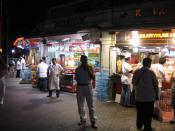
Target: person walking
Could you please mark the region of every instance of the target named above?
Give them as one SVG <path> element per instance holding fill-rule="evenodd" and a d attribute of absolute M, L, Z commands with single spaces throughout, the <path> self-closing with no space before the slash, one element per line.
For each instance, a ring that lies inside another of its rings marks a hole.
<path fill-rule="evenodd" d="M 21 56 L 20 59 L 21 65 L 21 69 L 20 74 L 21 72 L 21 78 L 24 79 L 25 75 L 24 77 L 25 74 L 24 73 L 26 68 L 26 64 L 25 60 L 23 56 Z"/>
<path fill-rule="evenodd" d="M 47 72 L 48 66 L 41 58 L 40 62 L 37 67 L 38 81 L 38 86 L 41 91 L 48 91 L 47 86 Z"/>
<path fill-rule="evenodd" d="M 21 59 L 20 57 L 17 61 L 16 67 L 17 73 L 16 74 L 16 78 L 20 78 L 20 71 L 22 70 Z"/>
<path fill-rule="evenodd" d="M 88 106 L 90 119 L 91 123 L 91 127 L 95 129 L 97 128 L 96 122 L 97 118 L 95 115 L 94 107 L 93 102 L 93 90 L 92 81 L 95 81 L 95 77 L 92 66 L 91 67 L 88 63 L 88 59 L 87 56 L 83 55 L 82 55 L 80 59 L 81 63 L 81 65 L 76 68 L 75 74 L 75 78 L 77 82 L 77 98 L 78 110 L 80 118 L 80 123 L 79 121 L 78 125 L 86 126 L 86 116 L 84 104 L 85 104 L 85 98 Z"/>
<path fill-rule="evenodd" d="M 60 82 L 60 76 L 63 72 L 64 70 L 62 66 L 56 62 L 56 58 L 53 58 L 52 61 L 52 65 L 49 66 L 48 71 L 48 81 L 49 81 L 48 85 L 49 91 L 49 95 L 46 97 L 51 97 L 52 95 L 53 90 L 56 90 L 56 97 L 59 97 L 60 91 L 60 87 L 59 82 L 60 84 L 59 80 Z"/>
<path fill-rule="evenodd" d="M 135 88 L 136 102 L 137 116 L 136 125 L 138 130 L 141 130 L 142 126 L 144 126 L 144 131 L 151 131 L 155 130 L 151 127 L 152 120 L 152 116 L 154 107 L 154 102 L 158 100 L 159 99 L 158 90 L 158 81 L 156 75 L 153 71 L 149 69 L 151 65 L 152 60 L 149 58 L 144 58 L 143 61 L 143 67 L 135 71 L 133 76 L 132 83 L 133 84 Z"/>
<path fill-rule="evenodd" d="M 131 91 L 132 83 L 131 85 L 132 73 L 132 68 L 130 64 L 129 63 L 130 54 L 128 53 L 126 53 L 125 56 L 124 63 L 123 61 L 122 68 L 122 74 L 121 81 L 122 85 L 121 98 L 120 104 L 123 106 L 130 107 L 131 105 L 130 99 L 131 95 Z"/>
<path fill-rule="evenodd" d="M 5 75 L 7 74 L 8 70 L 8 69 L 1 56 L 0 57 L 0 104 L 2 105 L 4 103 L 5 91 L 6 87 L 5 80 Z"/>

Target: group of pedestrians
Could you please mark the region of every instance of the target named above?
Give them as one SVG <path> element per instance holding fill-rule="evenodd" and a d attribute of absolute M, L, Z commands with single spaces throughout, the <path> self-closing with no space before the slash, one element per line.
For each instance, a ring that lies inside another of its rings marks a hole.
<path fill-rule="evenodd" d="M 62 66 L 56 62 L 56 58 L 53 58 L 52 60 L 52 64 L 51 64 L 48 66 L 45 62 L 45 58 L 43 57 L 40 61 L 40 62 L 37 67 L 38 82 L 38 86 L 41 91 L 48 91 L 49 93 L 48 97 L 52 97 L 52 93 L 55 89 L 56 93 L 56 97 L 59 97 L 60 90 L 60 86 L 59 83 L 60 77 L 64 70 Z"/>
<path fill-rule="evenodd" d="M 129 62 L 130 55 L 126 55 L 122 64 L 122 74 L 121 81 L 122 85 L 121 98 L 121 105 L 127 107 L 133 106 L 131 102 L 131 93 L 135 92 L 134 93 L 135 97 L 134 97 L 136 109 L 137 109 L 137 116 L 136 125 L 138 130 L 141 130 L 142 126 L 144 126 L 144 131 L 151 131 L 155 129 L 151 127 L 152 116 L 153 118 L 153 112 L 154 108 L 158 109 L 160 113 L 159 101 L 161 93 L 162 88 L 163 90 L 162 81 L 166 80 L 165 75 L 164 64 L 166 63 L 166 59 L 164 58 L 160 58 L 158 63 L 156 64 L 152 64 L 151 65 L 152 61 L 149 57 L 143 59 L 142 63 L 134 72 Z M 175 123 L 175 70 L 172 74 L 171 78 L 172 86 L 172 91 L 171 95 L 172 95 L 171 99 L 172 107 L 174 111 L 174 115 L 172 120 L 169 122 L 174 123 Z"/>
<path fill-rule="evenodd" d="M 16 78 L 20 78 L 23 77 L 24 73 L 24 70 L 26 66 L 26 63 L 24 57 L 21 56 L 17 61 L 16 64 Z"/>
<path fill-rule="evenodd" d="M 97 129 L 97 125 L 96 122 L 97 118 L 95 114 L 93 102 L 93 88 L 92 83 L 95 79 L 95 77 L 93 67 L 88 64 L 88 60 L 87 56 L 83 55 L 82 55 L 80 59 L 81 64 L 76 68 L 75 73 L 75 78 L 77 82 L 77 100 L 78 110 L 80 118 L 80 122 L 77 124 L 80 126 L 86 127 L 86 121 L 87 117 L 85 111 L 85 100 L 86 100 L 89 110 L 89 114 L 92 128 Z M 59 80 L 60 82 L 60 77 L 64 71 L 63 67 L 59 64 L 57 63 L 56 58 L 53 58 L 52 60 L 52 64 L 48 66 L 45 62 L 46 61 L 42 58 L 40 61 L 40 62 L 37 67 L 37 73 L 39 78 L 38 81 L 38 85 L 40 90 L 47 91 L 48 89 L 49 95 L 46 97 L 52 97 L 52 93 L 55 89 L 56 93 L 56 97 L 59 97 L 60 91 Z"/>
<path fill-rule="evenodd" d="M 127 56 L 122 66 L 122 72 L 123 74 L 121 79 L 122 83 L 121 104 L 124 106 L 130 106 L 130 98 L 129 96 L 131 93 L 130 87 L 132 83 L 132 87 L 135 92 L 135 99 L 137 112 L 136 119 L 136 125 L 138 130 L 141 130 L 144 125 L 144 131 L 153 131 L 154 129 L 151 125 L 152 120 L 152 116 L 155 103 L 158 103 L 160 96 L 160 92 L 162 87 L 161 83 L 164 78 L 163 64 L 165 63 L 165 59 L 160 58 L 158 67 L 159 71 L 154 68 L 154 72 L 151 68 L 150 69 L 152 60 L 149 58 L 143 58 L 142 66 L 132 73 L 133 71 L 129 62 L 129 56 Z M 85 110 L 85 99 L 89 110 L 89 116 L 92 128 L 97 129 L 97 117 L 95 113 L 93 101 L 93 88 L 92 84 L 95 80 L 95 76 L 94 72 L 93 67 L 88 64 L 88 60 L 87 56 L 83 55 L 80 58 L 81 64 L 76 68 L 75 73 L 75 79 L 77 82 L 77 99 L 78 111 L 80 119 L 78 125 L 82 126 L 86 126 L 87 117 Z M 56 93 L 56 97 L 59 97 L 60 91 L 59 80 L 60 82 L 60 77 L 64 71 L 63 67 L 57 63 L 56 58 L 52 58 L 52 63 L 48 66 L 45 62 L 45 60 L 43 57 L 37 67 L 38 82 L 38 86 L 40 90 L 47 91 L 49 92 L 48 97 L 52 97 L 52 93 L 55 89 Z M 2 60 L 0 56 L 0 67 L 1 71 L 0 74 L 0 81 L 1 89 L 0 100 L 0 104 L 3 104 L 3 102 L 5 91 L 5 86 L 4 77 L 6 73 L 7 68 Z M 171 80 L 173 82 L 172 87 L 172 105 L 175 113 L 175 70 L 172 75 Z M 175 115 L 172 121 L 175 123 Z"/>

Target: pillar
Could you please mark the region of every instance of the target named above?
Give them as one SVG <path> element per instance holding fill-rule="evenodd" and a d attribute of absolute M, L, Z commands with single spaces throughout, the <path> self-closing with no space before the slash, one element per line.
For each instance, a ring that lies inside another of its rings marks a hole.
<path fill-rule="evenodd" d="M 114 46 L 115 44 L 115 34 L 111 34 L 108 32 L 102 32 L 102 37 L 100 38 L 101 44 L 101 70 L 106 69 L 110 70 L 109 69 L 109 55 L 110 51 L 109 53 L 110 47 L 110 46 Z"/>

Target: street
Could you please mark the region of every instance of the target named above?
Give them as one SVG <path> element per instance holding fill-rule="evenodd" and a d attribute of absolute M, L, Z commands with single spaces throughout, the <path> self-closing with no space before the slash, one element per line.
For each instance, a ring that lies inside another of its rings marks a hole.
<path fill-rule="evenodd" d="M 95 130 L 100 131 L 136 131 L 135 121 L 136 117 L 136 112 L 135 108 L 129 108 L 121 107 L 119 104 L 110 102 L 104 102 L 100 101 L 94 97 L 95 107 L 96 112 L 98 119 L 97 124 L 99 129 L 92 129 L 88 118 L 87 128 L 82 128 L 77 125 L 79 118 L 77 108 L 76 95 L 71 93 L 61 92 L 60 98 L 56 100 L 55 96 L 52 98 L 47 98 L 47 93 L 40 92 L 37 88 L 32 88 L 31 84 L 19 84 L 19 79 L 13 78 L 7 78 L 7 85 L 6 92 L 5 101 L 4 105 L 0 105 L 0 130 L 3 131 L 91 131 Z M 152 126 L 156 128 L 156 131 L 175 131 L 175 126 L 168 123 L 164 123 L 157 121 L 153 120 Z"/>

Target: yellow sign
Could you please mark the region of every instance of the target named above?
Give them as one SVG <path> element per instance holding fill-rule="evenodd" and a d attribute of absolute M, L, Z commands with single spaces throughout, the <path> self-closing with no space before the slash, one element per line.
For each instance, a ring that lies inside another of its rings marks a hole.
<path fill-rule="evenodd" d="M 139 38 L 142 39 L 152 39 L 165 38 L 175 38 L 175 33 L 149 33 L 145 34 L 139 34 Z"/>

